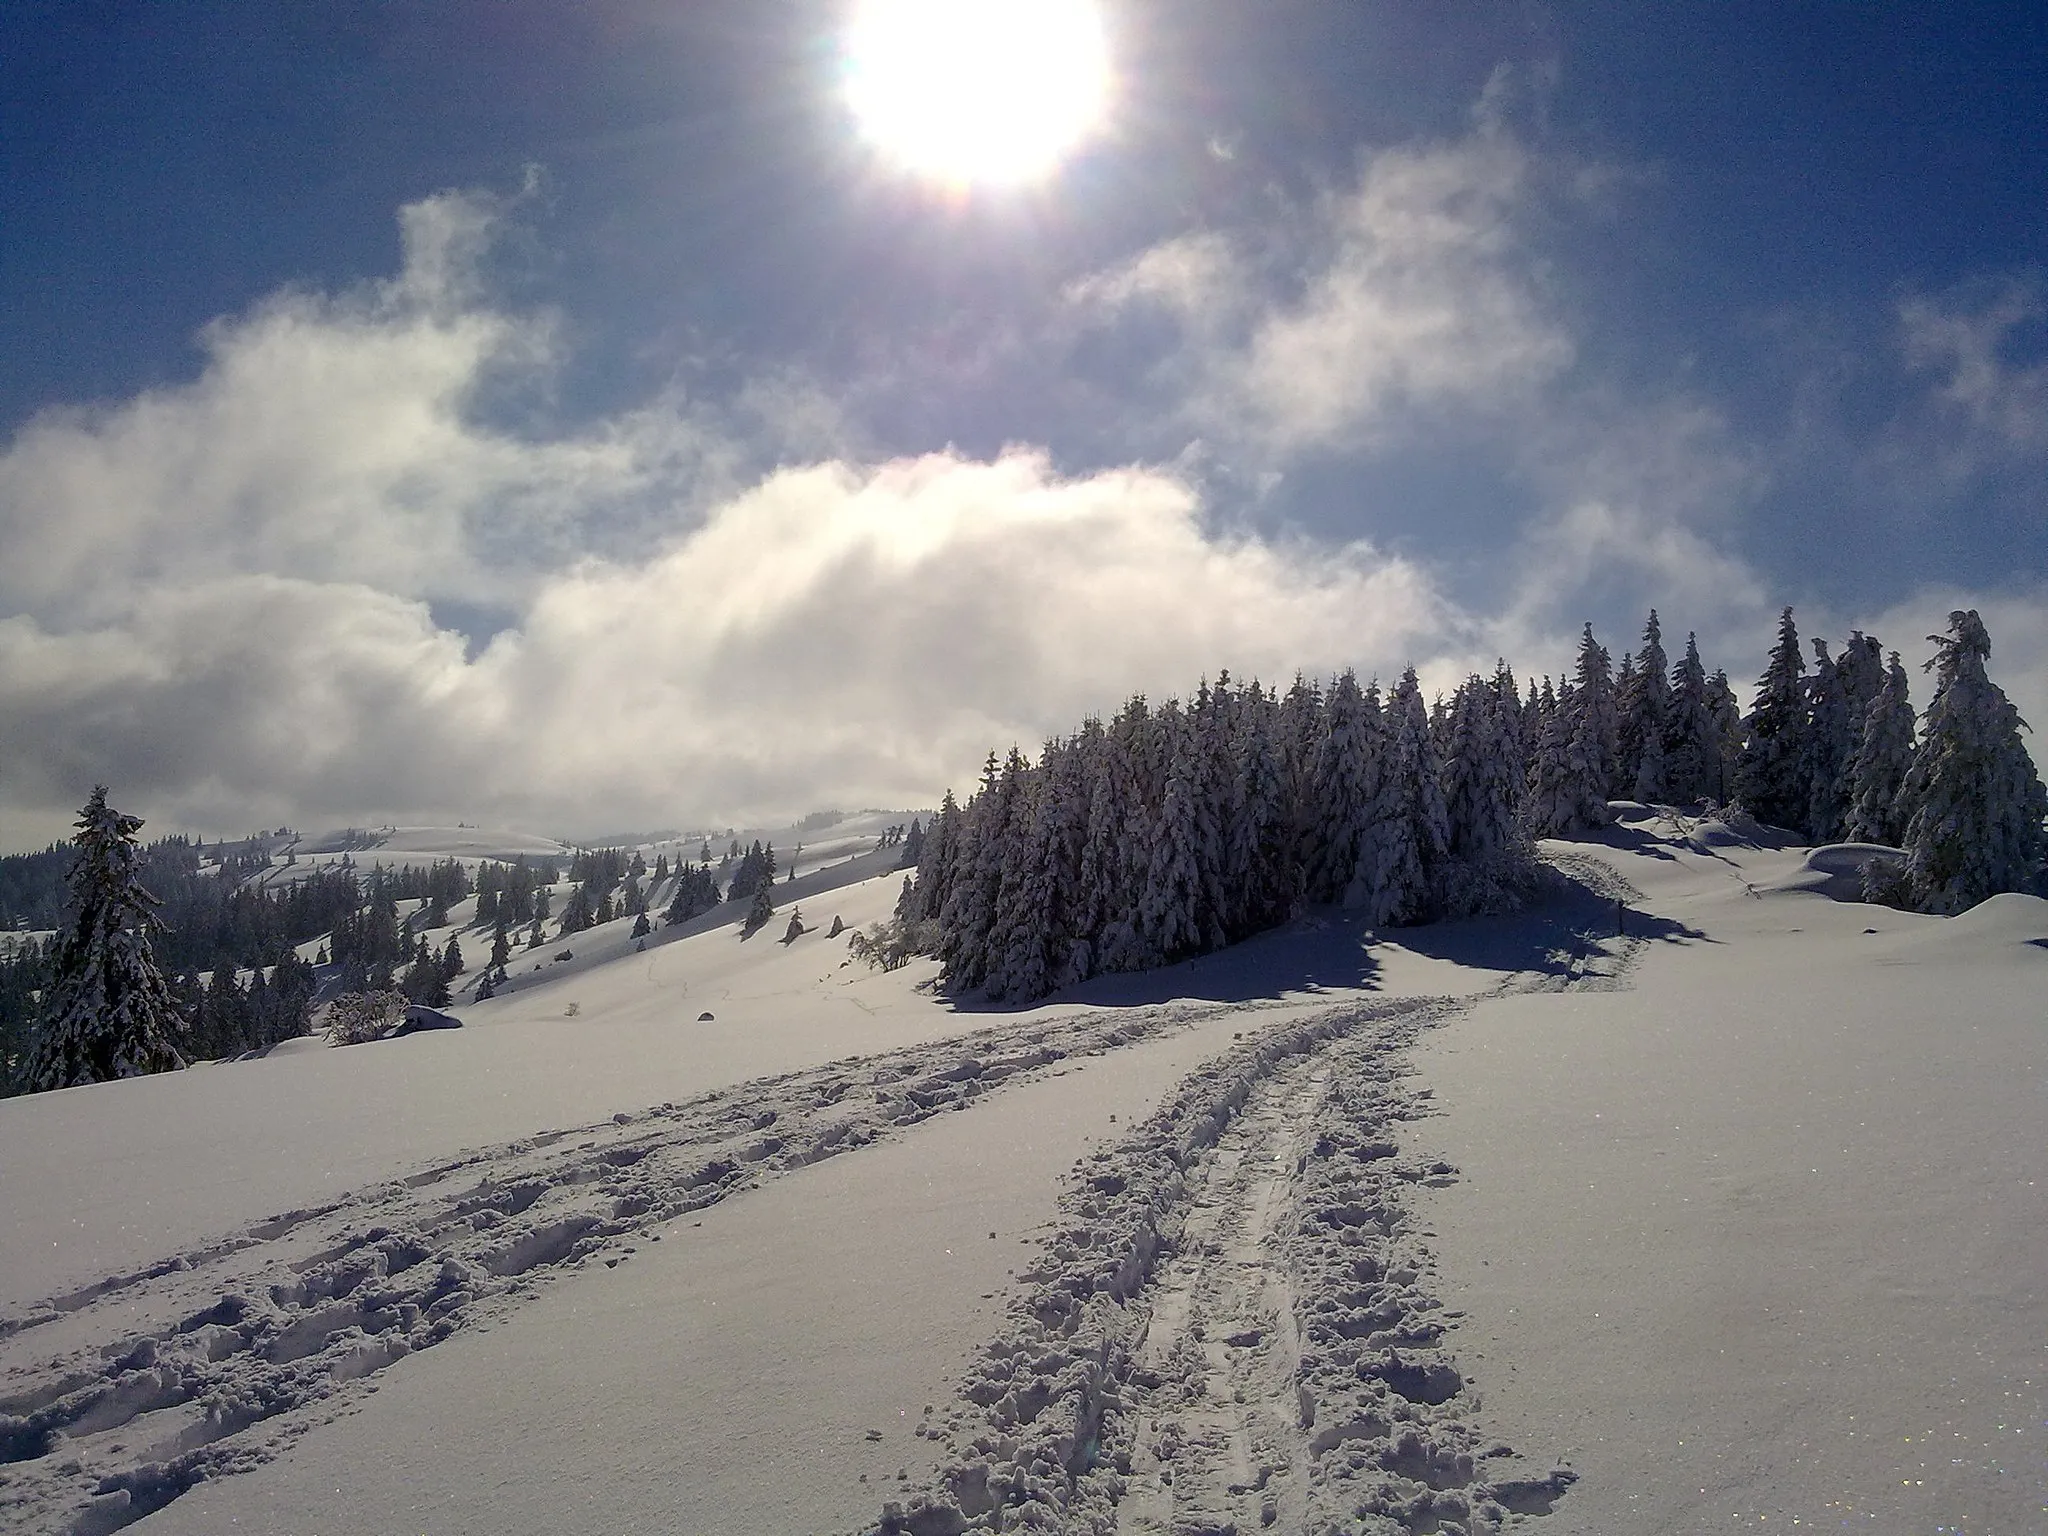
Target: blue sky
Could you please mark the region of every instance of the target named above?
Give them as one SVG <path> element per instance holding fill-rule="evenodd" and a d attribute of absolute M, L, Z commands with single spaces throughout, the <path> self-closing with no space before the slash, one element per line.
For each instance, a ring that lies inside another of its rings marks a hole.
<path fill-rule="evenodd" d="M 1620 652 L 1652 603 L 1747 692 L 1785 602 L 1811 634 L 1865 627 L 1917 664 L 1949 607 L 1984 610 L 1999 676 L 2031 719 L 2048 717 L 2048 22 L 2040 6 L 1103 3 L 1115 85 L 1103 128 L 1039 184 L 936 189 L 866 144 L 838 89 L 847 4 L 498 0 L 412 6 L 68 3 L 17 7 L 0 61 L 0 589 L 0 842 L 56 836 L 96 778 L 154 820 L 213 832 L 332 819 L 512 818 L 551 830 L 726 821 L 840 801 L 927 802 L 994 746 L 1028 745 L 1135 690 L 1184 691 L 1202 674 L 1420 666 L 1440 686 L 1503 652 L 1526 671 L 1556 669 L 1585 618 Z"/>

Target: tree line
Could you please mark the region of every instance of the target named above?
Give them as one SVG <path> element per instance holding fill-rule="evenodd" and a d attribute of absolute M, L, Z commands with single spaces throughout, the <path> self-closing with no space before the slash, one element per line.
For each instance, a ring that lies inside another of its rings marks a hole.
<path fill-rule="evenodd" d="M 1958 611 L 1934 646 L 1935 695 L 1917 729 L 1902 663 L 1856 632 L 1838 654 L 1816 639 L 1810 676 L 1788 608 L 1750 710 L 1742 714 L 1724 672 L 1706 673 L 1694 636 L 1672 664 L 1655 610 L 1619 670 L 1587 624 L 1571 676 L 1520 692 L 1506 662 L 1426 705 L 1412 667 L 1386 696 L 1347 670 L 1322 687 L 1298 675 L 1285 695 L 1259 684 L 1203 683 L 1189 703 L 1131 698 L 1113 719 L 1046 743 L 1037 761 L 989 754 L 979 786 L 964 806 L 948 791 L 897 906 L 898 929 L 877 952 L 936 954 L 946 987 L 1021 1003 L 1101 973 L 1141 970 L 1215 950 L 1280 923 L 1312 903 L 1340 903 L 1378 926 L 1510 910 L 1532 889 L 1532 840 L 1607 826 L 1612 799 L 1740 810 L 1816 842 L 1848 838 L 1900 847 L 1898 858 L 1872 857 L 1865 878 L 1871 895 L 1929 912 L 1950 912 L 2041 879 L 2048 797 L 2019 736 L 2024 724 L 1986 672 L 1991 642 L 1977 613 Z"/>
<path fill-rule="evenodd" d="M 1413 667 L 1387 692 L 1347 670 L 1322 685 L 1297 675 L 1287 693 L 1223 676 L 1155 709 L 1142 695 L 1028 758 L 990 754 L 974 795 L 903 831 L 896 932 L 865 946 L 885 963 L 914 950 L 938 955 L 947 987 L 1020 1003 L 1101 973 L 1140 970 L 1215 950 L 1283 922 L 1312 903 L 1342 904 L 1376 926 L 1507 911 L 1527 899 L 1538 874 L 1532 840 L 1605 826 L 1616 797 L 1752 815 L 1816 842 L 1845 838 L 1890 846 L 1865 864 L 1866 894 L 1928 912 L 1957 912 L 1992 894 L 2040 884 L 2048 848 L 2048 794 L 2020 736 L 2026 726 L 1986 670 L 1992 643 L 1978 613 L 1958 610 L 1934 644 L 1932 701 L 1916 718 L 1901 658 L 1856 632 L 1838 653 L 1816 639 L 1810 673 L 1789 608 L 1747 714 L 1739 712 L 1724 673 L 1706 673 L 1694 638 L 1671 664 L 1655 611 L 1619 669 L 1586 625 L 1572 675 L 1521 689 L 1506 662 L 1426 704 Z M 491 895 L 493 940 L 481 997 L 509 959 L 509 927 L 526 912 L 531 946 L 547 913 L 552 861 L 483 865 L 474 881 L 457 859 L 357 878 L 348 861 L 272 891 L 198 878 L 198 848 L 177 838 L 143 848 L 137 818 L 112 810 L 99 786 L 81 813 L 69 858 L 64 922 L 50 945 L 16 944 L 0 960 L 0 1076 L 10 1089 L 58 1087 L 180 1066 L 188 1051 L 225 1056 L 304 1032 L 314 970 L 294 953 L 320 921 L 345 991 L 390 990 L 438 1005 L 465 964 L 456 937 L 435 950 L 424 937 L 470 889 Z M 670 875 L 665 855 L 651 873 L 637 850 L 579 851 L 561 933 L 629 912 L 649 932 L 648 900 Z M 778 863 L 772 846 L 734 843 L 719 864 L 678 862 L 667 920 L 683 922 L 721 899 L 750 901 L 748 932 L 767 920 Z M 204 923 L 173 931 L 144 879 L 153 868 L 212 888 Z M 189 963 L 166 981 L 152 942 L 169 954 L 212 954 L 206 986 Z M 403 899 L 423 904 L 411 923 L 397 916 Z"/>

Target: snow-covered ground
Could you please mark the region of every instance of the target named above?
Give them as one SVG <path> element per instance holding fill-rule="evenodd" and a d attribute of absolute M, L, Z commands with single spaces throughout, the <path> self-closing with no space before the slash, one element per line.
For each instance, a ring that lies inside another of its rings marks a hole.
<path fill-rule="evenodd" d="M 1540 1515 L 1551 1532 L 1848 1526 L 1874 1530 L 2028 1531 L 2048 1526 L 2048 1272 L 2038 1239 L 2048 1212 L 2048 902 L 2009 896 L 1949 921 L 1838 902 L 1840 855 L 1771 849 L 1643 812 L 1600 842 L 1550 845 L 1562 873 L 1543 908 L 1523 916 L 1368 936 L 1334 913 L 1155 976 L 1105 979 L 1026 1012 L 955 1011 L 924 990 L 930 965 L 870 972 L 823 925 L 885 915 L 901 876 L 808 890 L 803 938 L 712 926 L 639 950 L 600 931 L 510 995 L 458 1009 L 466 1027 L 342 1050 L 307 1041 L 254 1060 L 0 1104 L 0 1527 L 27 1532 L 540 1533 L 1014 1529 L 1139 1532 L 1476 1530 Z"/>

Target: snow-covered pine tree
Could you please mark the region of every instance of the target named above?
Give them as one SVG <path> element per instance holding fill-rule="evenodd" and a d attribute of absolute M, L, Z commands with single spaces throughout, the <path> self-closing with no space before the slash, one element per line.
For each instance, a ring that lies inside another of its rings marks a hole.
<path fill-rule="evenodd" d="M 1541 719 L 1542 729 L 1529 760 L 1521 817 L 1523 828 L 1532 838 L 1564 836 L 1576 828 L 1573 820 L 1579 798 L 1569 779 L 1569 749 L 1572 725 L 1566 709 L 1557 699 L 1550 678 L 1545 676 L 1535 713 Z"/>
<path fill-rule="evenodd" d="M 1661 642 L 1661 625 L 1655 608 L 1650 610 L 1645 627 L 1642 647 L 1636 655 L 1633 684 L 1625 694 L 1617 684 L 1617 704 L 1621 718 L 1619 732 L 1623 747 L 1617 776 L 1620 795 L 1646 802 L 1664 802 L 1671 798 L 1666 780 L 1666 748 L 1671 710 L 1671 689 L 1668 658 Z"/>
<path fill-rule="evenodd" d="M 1118 774 L 1112 758 L 1121 751 L 1097 718 L 1087 719 L 1076 745 L 1083 796 L 1079 855 L 1069 922 L 1076 943 L 1070 959 L 1076 981 L 1104 969 L 1104 945 L 1113 916 L 1130 911 L 1130 904 L 1122 898 L 1121 819 L 1116 797 Z"/>
<path fill-rule="evenodd" d="M 1517 905 L 1530 868 L 1527 847 L 1518 825 L 1517 754 L 1510 746 L 1520 726 L 1493 685 L 1475 675 L 1459 688 L 1452 702 L 1449 744 L 1440 768 L 1448 827 L 1447 854 L 1437 878 L 1436 908 L 1450 916 L 1507 911 Z"/>
<path fill-rule="evenodd" d="M 1159 813 L 1154 819 L 1148 872 L 1137 916 L 1139 933 L 1154 964 L 1167 963 L 1201 951 L 1204 946 L 1203 908 L 1205 904 L 1199 845 L 1202 836 L 1196 751 L 1191 725 L 1175 701 L 1169 700 L 1159 713 L 1159 722 L 1172 746 Z"/>
<path fill-rule="evenodd" d="M 1631 798 L 1642 749 L 1639 717 L 1641 689 L 1637 658 L 1633 653 L 1624 653 L 1615 672 L 1614 685 L 1617 748 L 1613 781 L 1606 788 L 1612 798 Z"/>
<path fill-rule="evenodd" d="M 902 850 L 897 865 L 899 869 L 916 869 L 920 862 L 926 834 L 919 818 L 913 817 L 901 845 Z"/>
<path fill-rule="evenodd" d="M 940 917 L 950 887 L 954 856 L 957 852 L 961 812 L 949 787 L 945 792 L 939 812 L 932 820 L 923 840 L 914 878 L 907 881 L 895 909 L 896 918 L 909 924 Z"/>
<path fill-rule="evenodd" d="M 1573 679 L 1574 747 L 1588 770 L 1597 775 L 1597 792 L 1603 808 L 1588 825 L 1605 825 L 1609 819 L 1603 807 L 1618 774 L 1618 719 L 1610 656 L 1596 639 L 1589 621 L 1584 627 Z"/>
<path fill-rule="evenodd" d="M 752 894 L 749 911 L 742 927 L 742 938 L 749 937 L 772 919 L 774 908 L 772 896 L 772 880 L 763 879 L 755 888 Z"/>
<path fill-rule="evenodd" d="M 940 954 L 947 986 L 958 993 L 982 987 L 994 957 L 989 952 L 989 939 L 995 920 L 1004 867 L 1013 859 L 1014 812 L 1028 766 L 1014 744 L 1000 769 L 992 751 L 988 756 L 981 787 L 963 816 L 963 836 L 953 884 L 941 916 L 943 928 Z"/>
<path fill-rule="evenodd" d="M 1491 684 L 1495 700 L 1496 716 L 1502 727 L 1501 747 L 1506 757 L 1511 776 L 1515 810 L 1519 814 L 1520 802 L 1526 786 L 1528 761 L 1522 703 L 1514 673 L 1504 658 L 1498 658 L 1496 671 Z"/>
<path fill-rule="evenodd" d="M 1099 971 L 1137 971 L 1157 963 L 1138 917 L 1150 873 L 1153 831 L 1164 787 L 1164 767 L 1157 747 L 1163 731 L 1143 695 L 1128 699 L 1108 728 L 1103 761 L 1111 776 L 1106 807 L 1091 803 L 1091 838 L 1106 837 L 1112 845 L 1112 887 L 1094 896 L 1107 922 L 1095 931 L 1096 964 Z M 1096 820 L 1098 811 L 1105 810 L 1115 823 L 1103 828 Z"/>
<path fill-rule="evenodd" d="M 1289 897 L 1290 911 L 1298 901 L 1310 900 L 1309 890 L 1316 877 L 1315 837 L 1320 815 L 1320 792 L 1317 780 L 1319 756 L 1325 731 L 1324 703 L 1320 689 L 1298 672 L 1280 705 L 1276 729 L 1282 774 L 1283 816 L 1280 833 L 1285 842 L 1282 863 L 1292 882 Z"/>
<path fill-rule="evenodd" d="M 1236 923 L 1231 935 L 1234 940 L 1268 928 L 1285 918 L 1292 904 L 1295 882 L 1284 866 L 1292 843 L 1287 834 L 1284 773 L 1276 733 L 1279 723 L 1279 703 L 1255 682 L 1240 700 L 1232 765 L 1237 776 L 1233 819 L 1228 835 L 1226 879 L 1236 894 Z"/>
<path fill-rule="evenodd" d="M 1874 637 L 1866 636 L 1859 630 L 1852 630 L 1836 663 L 1850 711 L 1853 738 L 1860 742 L 1863 723 L 1868 710 L 1887 680 L 1887 670 L 1881 645 Z"/>
<path fill-rule="evenodd" d="M 1053 803 L 1054 791 L 1048 771 L 1058 749 L 1055 743 L 1047 742 L 1039 768 L 1027 770 L 1019 780 L 1012 809 L 1012 834 L 1001 875 L 987 947 L 988 957 L 984 987 L 991 1000 L 1032 1001 L 1052 989 L 1054 971 L 1064 944 L 1055 909 L 1060 813 Z"/>
<path fill-rule="evenodd" d="M 1851 840 L 1897 847 L 1905 833 L 1905 820 L 1900 814 L 1902 788 L 1913 761 L 1915 716 L 1910 702 L 1908 678 L 1897 651 L 1892 653 L 1882 686 L 1865 713 L 1863 734 L 1853 767 L 1853 802 L 1846 836 Z"/>
<path fill-rule="evenodd" d="M 570 896 L 564 907 L 558 927 L 559 936 L 566 938 L 589 928 L 594 921 L 594 913 L 587 887 L 580 884 L 573 888 Z"/>
<path fill-rule="evenodd" d="M 1665 762 L 1666 786 L 1672 804 L 1689 805 L 1702 799 L 1719 800 L 1722 795 L 1716 723 L 1708 695 L 1708 680 L 1698 652 L 1696 635 L 1688 633 L 1685 653 L 1672 670 L 1670 709 L 1667 725 Z"/>
<path fill-rule="evenodd" d="M 1815 669 L 1806 682 L 1807 724 L 1804 746 L 1809 798 L 1802 827 L 1813 844 L 1825 844 L 1840 840 L 1847 820 L 1853 760 L 1858 739 L 1851 701 L 1840 670 L 1823 639 L 1812 640 L 1816 658 Z"/>
<path fill-rule="evenodd" d="M 1387 702 L 1381 737 L 1377 797 L 1360 863 L 1361 870 L 1345 893 L 1345 904 L 1363 911 L 1372 926 L 1418 922 L 1428 915 L 1438 868 L 1447 850 L 1449 827 L 1443 797 L 1440 767 L 1415 671 L 1409 667 Z"/>
<path fill-rule="evenodd" d="M 1347 668 L 1329 687 L 1322 709 L 1324 732 L 1313 771 L 1316 816 L 1310 840 L 1315 859 L 1310 866 L 1308 896 L 1316 902 L 1348 901 L 1354 887 L 1369 888 L 1376 874 L 1368 864 L 1371 828 L 1381 800 L 1380 757 L 1381 753 L 1380 708 L 1376 688 L 1369 694 L 1360 689 L 1355 674 Z"/>
<path fill-rule="evenodd" d="M 1095 971 L 1093 932 L 1083 924 L 1087 906 L 1082 887 L 1082 859 L 1088 828 L 1091 759 L 1080 738 L 1064 742 L 1045 769 L 1049 823 L 1045 830 L 1045 850 L 1051 890 L 1047 953 L 1050 987 L 1057 989 L 1088 979 Z"/>
<path fill-rule="evenodd" d="M 1998 893 L 2026 889 L 2038 879 L 2048 848 L 2048 794 L 2020 736 L 2027 725 L 1985 670 L 1992 644 L 1976 610 L 1951 612 L 1948 637 L 1929 636 L 1939 649 L 1928 664 L 1937 680 L 1901 799 L 1911 809 L 1904 840 L 1909 884 L 1920 911 L 1954 914 Z"/>
<path fill-rule="evenodd" d="M 77 821 L 66 923 L 56 942 L 43 1024 L 36 1037 L 26 1078 L 32 1092 L 165 1071 L 185 1065 L 176 1044 L 186 1027 L 150 949 L 157 899 L 141 884 L 142 853 L 135 836 L 143 821 L 108 807 L 105 786 L 95 786 Z"/>
<path fill-rule="evenodd" d="M 1755 701 L 1744 723 L 1745 739 L 1737 771 L 1736 792 L 1743 805 L 1759 820 L 1786 829 L 1800 829 L 1806 820 L 1810 795 L 1810 773 L 1806 747 L 1807 703 L 1803 681 L 1805 666 L 1791 606 L 1782 610 L 1778 641 L 1759 680 Z"/>
<path fill-rule="evenodd" d="M 1194 778 L 1197 833 L 1196 850 L 1202 893 L 1195 913 L 1203 951 L 1222 947 L 1234 918 L 1236 895 L 1227 881 L 1229 827 L 1234 814 L 1236 774 L 1231 758 L 1232 704 L 1227 670 L 1213 689 L 1203 683 L 1187 716 L 1190 755 Z"/>
<path fill-rule="evenodd" d="M 1707 692 L 1709 707 L 1714 717 L 1719 760 L 1719 786 L 1709 791 L 1711 799 L 1723 805 L 1734 796 L 1743 741 L 1742 713 L 1738 699 L 1724 669 L 1718 669 L 1709 677 Z"/>
<path fill-rule="evenodd" d="M 1555 693 L 1550 679 L 1547 675 L 1540 680 L 1531 679 L 1521 716 L 1524 794 L 1533 781 L 1535 764 L 1549 720 L 1556 707 Z"/>

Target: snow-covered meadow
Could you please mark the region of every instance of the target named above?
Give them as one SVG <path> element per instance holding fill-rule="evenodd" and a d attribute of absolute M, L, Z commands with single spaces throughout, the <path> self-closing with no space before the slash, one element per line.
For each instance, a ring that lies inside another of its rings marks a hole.
<path fill-rule="evenodd" d="M 242 1061 L 0 1102 L 0 1525 L 25 1532 L 519 1533 L 1050 1530 L 1140 1532 L 1477 1530 L 1540 1517 L 1549 1532 L 1825 1527 L 2018 1532 L 2048 1525 L 2048 1023 L 2048 901 L 2007 895 L 1948 919 L 1842 901 L 1841 855 L 1761 846 L 1724 826 L 1627 806 L 1616 828 L 1543 848 L 1557 874 L 1525 914 L 1374 934 L 1334 909 L 1164 972 L 1097 979 L 1021 1011 L 970 1011 L 931 992 L 932 963 L 872 971 L 825 924 L 872 925 L 893 908 L 902 876 L 854 860 L 798 879 L 810 931 L 790 942 L 703 920 L 640 950 L 621 924 L 577 935 L 573 960 L 515 972 L 516 991 L 455 1008 L 465 1027 L 342 1049 L 309 1039 Z"/>

